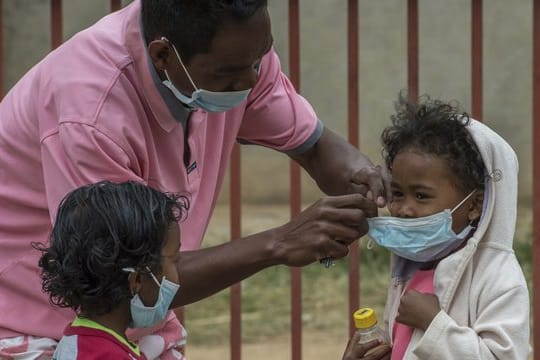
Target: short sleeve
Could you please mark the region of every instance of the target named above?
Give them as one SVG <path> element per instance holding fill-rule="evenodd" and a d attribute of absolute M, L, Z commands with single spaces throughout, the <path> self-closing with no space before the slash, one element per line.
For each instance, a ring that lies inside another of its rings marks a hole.
<path fill-rule="evenodd" d="M 117 144 L 113 140 L 91 125 L 74 122 L 64 122 L 59 126 L 58 131 L 44 138 L 41 145 L 43 173 L 49 209 L 56 209 L 50 213 L 53 219 L 60 202 L 67 193 L 80 186 L 107 179 L 111 181 L 120 182 L 131 180 L 142 181 L 141 177 L 137 175 L 136 167 L 132 158 Z"/>
<path fill-rule="evenodd" d="M 280 63 L 277 55 L 273 49 L 262 60 L 259 80 L 248 97 L 244 118 L 237 137 L 240 143 L 256 144 L 272 148 L 292 155 L 304 152 L 316 143 L 322 134 L 323 130 L 323 125 L 318 119 L 312 107 L 307 100 L 297 93 L 289 79 L 282 73 Z"/>

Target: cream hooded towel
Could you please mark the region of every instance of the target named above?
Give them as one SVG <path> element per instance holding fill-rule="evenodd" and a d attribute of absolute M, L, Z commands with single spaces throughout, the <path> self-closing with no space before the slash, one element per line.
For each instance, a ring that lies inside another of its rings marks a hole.
<path fill-rule="evenodd" d="M 486 182 L 482 215 L 477 228 L 465 247 L 442 260 L 435 269 L 434 288 L 442 309 L 425 332 L 415 328 L 404 359 L 477 360 L 481 359 L 526 360 L 530 350 L 529 341 L 529 294 L 523 273 L 512 248 L 516 222 L 518 161 L 514 151 L 500 136 L 483 124 L 471 119 L 468 129 L 472 135 L 482 156 L 488 175 Z M 406 283 L 395 277 L 390 285 L 385 313 L 385 321 L 390 337 L 401 293 Z"/>

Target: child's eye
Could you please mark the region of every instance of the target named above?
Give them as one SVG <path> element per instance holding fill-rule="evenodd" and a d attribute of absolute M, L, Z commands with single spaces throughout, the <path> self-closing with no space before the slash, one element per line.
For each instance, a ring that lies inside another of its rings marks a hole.
<path fill-rule="evenodd" d="M 403 197 L 403 193 L 401 191 L 397 190 L 392 190 L 392 196 L 395 200 L 395 198 L 399 198 Z"/>
<path fill-rule="evenodd" d="M 430 197 L 426 194 L 422 193 L 416 193 L 416 198 L 419 200 L 423 200 L 428 198 Z"/>

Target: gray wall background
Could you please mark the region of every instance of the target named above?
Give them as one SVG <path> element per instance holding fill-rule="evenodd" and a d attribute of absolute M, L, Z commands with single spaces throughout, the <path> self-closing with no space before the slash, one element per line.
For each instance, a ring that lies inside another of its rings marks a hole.
<path fill-rule="evenodd" d="M 520 160 L 520 199 L 525 206 L 530 204 L 532 181 L 532 0 L 484 0 L 484 34 L 484 121 L 498 132 L 514 147 Z M 380 162 L 379 134 L 388 123 L 398 91 L 407 86 L 407 38 L 406 25 L 407 9 L 405 0 L 360 0 L 359 10 L 360 46 L 359 74 L 360 134 L 360 148 L 375 162 Z M 308 99 L 327 126 L 346 137 L 347 121 L 347 30 L 347 0 L 301 0 L 300 4 L 301 14 L 301 92 Z M 470 112 L 470 45 L 470 0 L 419 0 L 420 92 L 447 100 L 454 99 L 460 102 L 465 109 Z M 49 0 L 8 0 L 3 2 L 4 42 L 4 89 L 8 90 L 27 70 L 47 54 L 50 48 Z M 284 155 L 250 145 L 242 150 L 243 198 L 245 202 L 280 203 L 289 199 L 288 160 Z M 64 0 L 63 31 L 65 40 L 108 13 L 110 2 L 106 0 Z M 284 71 L 288 72 L 288 0 L 269 0 L 276 49 L 280 55 Z M 310 203 L 321 195 L 307 175 L 303 174 L 303 200 Z M 227 179 L 219 201 L 228 201 Z"/>

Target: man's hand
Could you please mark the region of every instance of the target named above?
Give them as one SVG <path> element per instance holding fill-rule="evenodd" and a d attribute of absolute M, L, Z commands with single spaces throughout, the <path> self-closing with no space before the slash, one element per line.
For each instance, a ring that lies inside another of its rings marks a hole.
<path fill-rule="evenodd" d="M 358 342 L 360 338 L 361 333 L 357 331 L 349 341 L 347 347 L 343 356 L 342 360 L 360 360 L 358 359 L 367 360 L 389 360 L 391 356 L 391 348 L 388 344 L 382 343 L 381 344 L 378 340 L 374 340 L 365 344 L 359 345 Z"/>
<path fill-rule="evenodd" d="M 368 231 L 366 217 L 371 217 L 377 215 L 377 208 L 374 202 L 359 194 L 351 194 L 340 196 L 332 196 L 323 198 L 302 212 L 288 223 L 274 230 L 273 252 L 279 263 L 291 266 L 303 266 L 327 257 L 342 258 L 348 254 L 348 246 Z"/>
<path fill-rule="evenodd" d="M 426 294 L 420 293 L 414 290 L 409 290 L 402 295 L 400 304 L 398 309 L 398 313 L 396 317 L 396 321 L 405 325 L 420 329 L 424 331 L 428 328 L 433 319 L 441 310 L 437 296 L 432 294 Z"/>
<path fill-rule="evenodd" d="M 317 183 L 320 189 L 329 195 L 360 194 L 375 202 L 378 207 L 384 207 L 390 200 L 390 179 L 383 167 L 374 165 L 366 156 L 344 139 L 327 128 L 326 127 L 319 141 L 309 150 L 301 154 L 291 155 L 310 175 Z"/>
<path fill-rule="evenodd" d="M 355 192 L 363 194 L 369 199 L 374 201 L 378 207 L 383 207 L 390 201 L 391 193 L 386 189 L 390 189 L 390 175 L 379 165 L 375 166 L 370 163 L 368 163 L 357 167 L 356 169 L 352 169 L 352 173 L 350 181 L 350 194 Z"/>
<path fill-rule="evenodd" d="M 218 245 L 193 251 L 181 251 L 176 264 L 178 273 L 182 280 L 182 287 L 190 291 L 178 292 L 171 306 L 173 308 L 189 304 L 209 296 L 266 268 L 274 265 L 303 266 L 327 257 L 340 258 L 347 255 L 349 245 L 368 231 L 366 217 L 376 216 L 377 208 L 374 202 L 359 194 L 349 195 L 325 197 L 306 209 L 285 225 Z"/>

